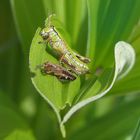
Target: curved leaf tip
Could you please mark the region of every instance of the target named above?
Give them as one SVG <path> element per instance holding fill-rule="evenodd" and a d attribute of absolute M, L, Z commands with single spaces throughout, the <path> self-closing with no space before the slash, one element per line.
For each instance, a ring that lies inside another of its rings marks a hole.
<path fill-rule="evenodd" d="M 118 41 L 120 42 L 116 43 L 115 48 L 115 52 L 116 66 L 120 66 L 118 70 L 118 79 L 120 79 L 126 76 L 128 73 L 132 68 L 135 62 L 135 52 L 131 45 L 123 41 Z"/>

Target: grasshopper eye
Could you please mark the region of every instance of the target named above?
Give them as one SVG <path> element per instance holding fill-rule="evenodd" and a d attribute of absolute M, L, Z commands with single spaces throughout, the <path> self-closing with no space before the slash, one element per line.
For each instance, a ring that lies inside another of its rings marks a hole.
<path fill-rule="evenodd" d="M 43 29 L 40 33 L 40 34 L 45 41 L 49 36 L 49 33 L 44 31 Z"/>
<path fill-rule="evenodd" d="M 43 36 L 45 32 L 43 29 L 40 33 L 41 36 Z"/>

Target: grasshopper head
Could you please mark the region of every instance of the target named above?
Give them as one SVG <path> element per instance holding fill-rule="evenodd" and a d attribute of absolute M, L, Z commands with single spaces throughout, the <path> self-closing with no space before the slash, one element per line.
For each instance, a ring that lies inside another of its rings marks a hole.
<path fill-rule="evenodd" d="M 47 27 L 43 28 L 41 32 L 40 33 L 40 34 L 44 40 L 47 40 L 48 39 L 50 34 L 53 30 L 53 28 L 51 27 Z"/>

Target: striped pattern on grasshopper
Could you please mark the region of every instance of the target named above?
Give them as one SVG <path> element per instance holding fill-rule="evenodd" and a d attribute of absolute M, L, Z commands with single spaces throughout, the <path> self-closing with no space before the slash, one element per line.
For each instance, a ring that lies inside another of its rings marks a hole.
<path fill-rule="evenodd" d="M 89 73 L 89 69 L 86 63 L 89 63 L 90 61 L 90 59 L 82 56 L 78 54 L 70 48 L 67 42 L 62 38 L 64 38 L 60 32 L 61 32 L 65 31 L 58 25 L 60 24 L 57 19 L 55 15 L 50 15 L 47 20 L 46 23 L 45 28 L 43 28 L 40 34 L 42 36 L 43 40 L 43 42 L 47 44 L 59 55 L 60 59 L 60 63 L 64 65 L 67 69 L 73 72 L 78 75 L 80 75 L 84 74 Z"/>

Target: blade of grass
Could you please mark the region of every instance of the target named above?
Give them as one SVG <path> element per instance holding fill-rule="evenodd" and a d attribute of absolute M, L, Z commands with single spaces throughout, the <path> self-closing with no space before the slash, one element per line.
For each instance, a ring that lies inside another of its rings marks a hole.
<path fill-rule="evenodd" d="M 140 119 L 137 124 L 137 126 L 135 130 L 133 135 L 132 140 L 139 140 L 140 138 Z"/>
<path fill-rule="evenodd" d="M 122 104 L 113 109 L 113 110 L 104 116 L 98 119 L 94 119 L 94 121 L 90 121 L 84 126 L 79 130 L 78 130 L 72 134 L 71 134 L 70 138 L 67 139 L 71 140 L 75 140 L 79 139 L 84 140 L 88 137 L 87 136 L 91 138 L 94 137 L 94 139 L 99 140 L 112 140 L 112 138 L 114 138 L 118 140 L 123 140 L 128 138 L 131 134 L 139 116 L 140 112 L 139 105 L 140 107 L 140 98 L 135 98 L 135 99 L 129 102 L 125 102 Z M 129 107 L 129 112 L 128 110 Z M 132 114 L 134 115 L 129 115 Z"/>
<path fill-rule="evenodd" d="M 86 49 L 87 57 L 88 55 L 91 59 L 91 67 L 93 64 L 94 60 L 96 43 L 97 35 L 97 24 L 98 24 L 97 22 L 98 12 L 100 1 L 101 0 L 95 1 L 91 0 L 87 0 L 88 10 L 88 18 L 89 22 L 88 29 L 88 38 L 87 51 Z"/>
<path fill-rule="evenodd" d="M 108 54 L 113 51 L 113 44 L 117 42 L 119 40 L 127 40 L 128 37 L 133 27 L 136 23 L 137 22 L 139 17 L 138 12 L 138 10 L 140 6 L 140 2 L 138 0 L 132 1 L 134 0 L 125 1 L 127 0 L 122 1 L 118 1 L 112 0 L 108 8 L 108 10 L 104 23 L 103 23 L 101 32 L 99 37 L 97 40 L 98 44 L 97 45 L 96 56 L 97 62 L 96 60 L 96 65 L 98 65 L 102 64 L 103 60 L 107 60 L 103 63 L 104 66 L 111 62 L 111 59 L 114 57 Z M 124 21 L 128 21 L 128 18 L 130 22 L 126 22 Z"/>
<path fill-rule="evenodd" d="M 34 137 L 32 132 L 29 130 L 24 131 L 22 130 L 16 130 L 14 131 L 5 138 L 3 139 L 6 140 L 15 140 L 20 139 L 31 140 L 35 140 L 35 137 Z"/>
<path fill-rule="evenodd" d="M 77 48 L 77 49 L 81 47 L 79 46 L 75 46 L 76 40 L 77 42 L 78 34 L 78 33 L 80 29 L 81 24 L 85 16 L 87 8 L 86 10 L 86 0 L 71 0 L 69 1 L 65 1 L 65 9 L 66 15 L 65 20 L 67 31 L 68 31 L 70 35 L 75 49 Z"/>
<path fill-rule="evenodd" d="M 26 54 L 28 53 L 30 44 L 34 34 L 37 27 L 42 24 L 44 19 L 45 19 L 45 12 L 41 1 L 37 1 L 31 0 L 30 1 L 24 0 L 18 1 L 20 0 L 11 0 L 11 5 L 14 18 L 15 22 L 19 37 L 20 41 L 21 41 L 24 52 Z"/>

